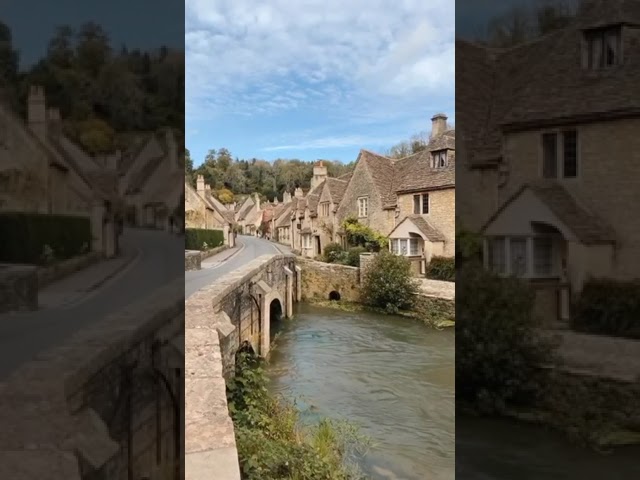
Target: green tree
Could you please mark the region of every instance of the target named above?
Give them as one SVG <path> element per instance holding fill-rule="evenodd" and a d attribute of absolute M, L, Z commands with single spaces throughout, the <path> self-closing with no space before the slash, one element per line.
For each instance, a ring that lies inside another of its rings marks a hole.
<path fill-rule="evenodd" d="M 391 254 L 388 250 L 383 250 L 375 256 L 365 271 L 361 291 L 361 296 L 365 304 L 375 307 L 384 309 L 390 313 L 396 313 L 401 310 L 409 309 L 413 306 L 414 298 L 417 293 L 417 281 L 412 277 L 410 261 L 404 257 Z"/>
<path fill-rule="evenodd" d="M 228 189 L 224 188 L 216 191 L 216 197 L 224 204 L 229 204 L 233 203 L 235 197 L 233 192 Z"/>
<path fill-rule="evenodd" d="M 104 29 L 98 24 L 94 22 L 87 22 L 80 27 L 77 35 L 76 60 L 79 68 L 88 73 L 91 77 L 96 78 L 100 70 L 107 62 L 110 56 L 111 50 L 108 36 Z"/>
<path fill-rule="evenodd" d="M 185 149 L 185 179 L 188 184 L 195 187 L 195 178 L 193 166 L 193 161 L 191 157 L 189 149 Z"/>

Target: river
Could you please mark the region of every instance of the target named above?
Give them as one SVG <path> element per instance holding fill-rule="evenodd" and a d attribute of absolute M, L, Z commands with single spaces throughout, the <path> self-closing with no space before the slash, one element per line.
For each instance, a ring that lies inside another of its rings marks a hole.
<path fill-rule="evenodd" d="M 281 322 L 275 348 L 271 354 L 268 371 L 272 380 L 270 389 L 292 400 L 297 398 L 303 421 L 314 421 L 321 417 L 348 420 L 360 427 L 360 431 L 372 440 L 373 446 L 360 463 L 364 473 L 374 480 L 398 479 L 409 480 L 447 480 L 455 478 L 455 377 L 454 373 L 455 351 L 455 336 L 453 331 L 435 331 L 412 319 L 361 312 L 344 312 L 300 303 L 295 313 L 295 320 Z"/>

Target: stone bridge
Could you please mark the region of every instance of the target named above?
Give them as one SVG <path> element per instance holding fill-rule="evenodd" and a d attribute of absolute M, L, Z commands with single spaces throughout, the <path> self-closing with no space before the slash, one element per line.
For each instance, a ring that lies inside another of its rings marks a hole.
<path fill-rule="evenodd" d="M 240 475 L 232 421 L 227 410 L 225 379 L 233 375 L 236 353 L 244 342 L 250 343 L 255 352 L 263 356 L 268 355 L 271 341 L 271 324 L 274 316 L 292 317 L 294 303 L 300 300 L 302 292 L 301 273 L 294 255 L 265 255 L 254 260 L 243 267 L 221 278 L 213 284 L 200 290 L 189 298 L 185 305 L 185 458 L 186 478 L 192 480 L 209 479 L 213 473 L 217 480 L 240 480 Z"/>

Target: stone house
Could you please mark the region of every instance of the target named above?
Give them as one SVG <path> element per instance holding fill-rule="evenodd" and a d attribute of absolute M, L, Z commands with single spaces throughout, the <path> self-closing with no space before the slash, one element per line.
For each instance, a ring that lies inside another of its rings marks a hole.
<path fill-rule="evenodd" d="M 119 163 L 120 183 L 120 192 L 125 199 L 127 211 L 127 221 L 130 225 L 161 229 L 171 229 L 175 221 L 176 211 L 182 211 L 184 198 L 184 141 L 182 133 L 170 128 L 164 128 L 154 132 L 146 134 L 123 156 Z"/>
<path fill-rule="evenodd" d="M 336 213 L 336 223 L 341 224 L 347 217 L 355 217 L 361 223 L 390 238 L 390 248 L 395 254 L 410 256 L 416 272 L 423 270 L 433 255 L 453 257 L 455 250 L 455 131 L 446 127 L 447 116 L 438 113 L 432 119 L 432 132 L 427 147 L 422 151 L 401 159 L 393 159 L 364 150 L 359 154 L 354 171 L 347 185 Z M 344 232 L 338 231 L 343 237 Z"/>
<path fill-rule="evenodd" d="M 568 27 L 529 43 L 506 50 L 493 50 L 461 41 L 455 45 L 461 79 L 457 100 L 470 108 L 461 112 L 462 136 L 462 163 L 457 178 L 464 184 L 466 201 L 459 204 L 458 220 L 461 227 L 482 233 L 484 240 L 484 261 L 486 267 L 498 273 L 526 278 L 536 290 L 536 309 L 544 319 L 569 319 L 571 299 L 579 294 L 586 280 L 593 276 L 626 280 L 637 278 L 640 271 L 640 220 L 630 214 L 629 207 L 640 203 L 640 192 L 635 185 L 640 159 L 640 59 L 635 53 L 640 42 L 640 3 L 622 0 L 590 2 Z"/>
<path fill-rule="evenodd" d="M 263 213 L 261 206 L 261 201 L 259 196 L 256 192 L 253 196 L 247 196 L 237 207 L 235 215 L 235 221 L 240 227 L 243 234 L 248 235 L 256 235 L 262 223 Z"/>
<path fill-rule="evenodd" d="M 72 215 L 90 218 L 93 241 L 91 248 L 109 258 L 117 254 L 118 248 L 119 229 L 117 225 L 121 204 L 117 190 L 117 174 L 115 170 L 116 155 L 97 157 L 90 156 L 68 138 L 62 131 L 62 120 L 58 109 L 47 106 L 44 87 L 34 85 L 30 89 L 27 100 L 27 117 L 26 124 L 8 108 L 0 105 L 0 210 Z"/>
<path fill-rule="evenodd" d="M 235 235 L 233 231 L 234 219 L 234 212 L 230 210 L 212 195 L 210 186 L 206 185 L 202 175 L 198 175 L 196 181 L 196 190 L 185 181 L 185 228 L 216 229 L 225 231 L 225 244 L 233 247 L 235 244 Z"/>

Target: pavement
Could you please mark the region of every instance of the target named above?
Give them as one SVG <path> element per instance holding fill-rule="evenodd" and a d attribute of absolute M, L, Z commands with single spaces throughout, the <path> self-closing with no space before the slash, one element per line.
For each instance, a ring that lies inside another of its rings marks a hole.
<path fill-rule="evenodd" d="M 0 381 L 16 368 L 46 350 L 57 345 L 81 328 L 132 304 L 173 280 L 184 275 L 184 238 L 164 232 L 149 230 L 125 228 L 121 240 L 121 258 L 98 263 L 46 287 L 39 295 L 40 310 L 32 312 L 13 312 L 0 315 Z"/>
<path fill-rule="evenodd" d="M 240 235 L 237 238 L 236 247 L 224 251 L 205 260 L 201 266 L 201 270 L 197 270 L 185 272 L 185 297 L 188 298 L 200 289 L 211 284 L 223 276 L 243 266 L 256 258 L 266 254 L 273 254 L 290 253 L 290 248 L 284 245 L 278 244 L 265 239 L 252 236 Z"/>

